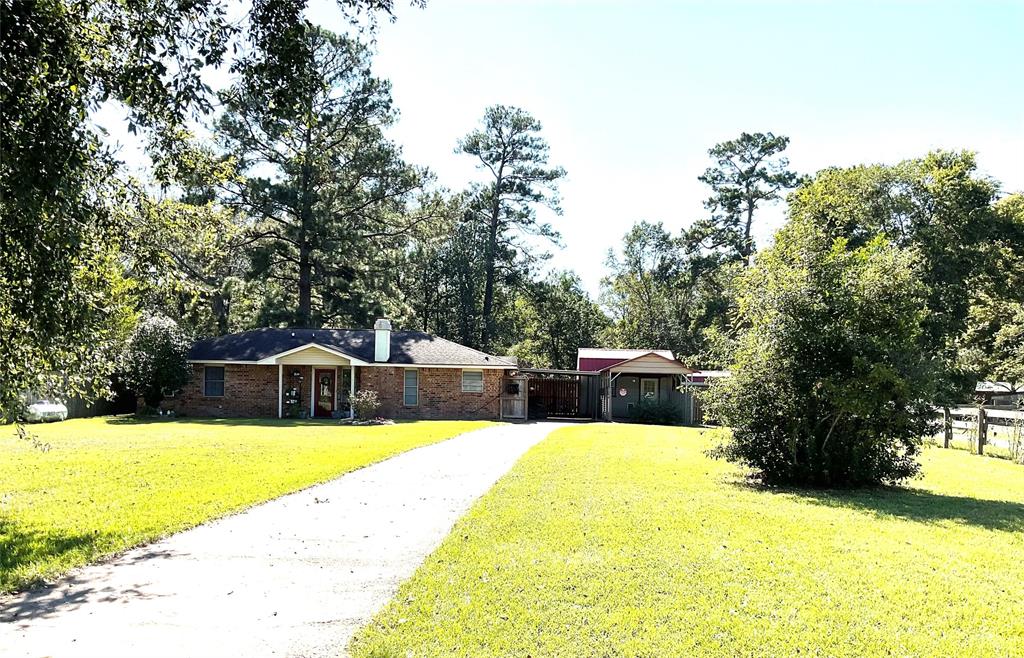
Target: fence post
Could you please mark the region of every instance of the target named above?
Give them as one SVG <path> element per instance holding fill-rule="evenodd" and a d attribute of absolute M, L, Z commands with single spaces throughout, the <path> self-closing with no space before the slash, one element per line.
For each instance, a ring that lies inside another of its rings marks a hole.
<path fill-rule="evenodd" d="M 944 448 L 948 449 L 950 446 L 952 438 L 952 415 L 948 406 L 943 408 L 944 432 Z"/>
<path fill-rule="evenodd" d="M 978 412 L 977 429 L 978 435 L 977 450 L 979 455 L 984 455 L 984 447 L 987 437 L 987 421 L 984 407 L 978 406 Z"/>

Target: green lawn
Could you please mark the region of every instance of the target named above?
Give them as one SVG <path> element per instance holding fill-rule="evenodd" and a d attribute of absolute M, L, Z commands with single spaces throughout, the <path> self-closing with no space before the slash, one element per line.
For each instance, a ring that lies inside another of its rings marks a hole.
<path fill-rule="evenodd" d="M 143 421 L 126 418 L 93 418 L 29 427 L 33 433 L 52 447 L 45 453 L 14 437 L 13 426 L 0 427 L 0 592 L 19 589 L 96 559 L 334 477 L 401 452 L 488 425 L 483 422 L 453 422 L 427 421 L 386 426 L 350 427 L 327 421 L 230 420 L 187 420 Z"/>
<path fill-rule="evenodd" d="M 559 430 L 529 452 L 455 527 L 450 535 L 375 620 L 356 636 L 349 648 L 356 657 L 485 656 L 548 657 L 685 656 L 1024 656 L 1024 466 L 930 447 L 924 452 L 924 476 L 909 489 L 819 493 L 763 490 L 746 484 L 733 467 L 702 455 L 710 441 L 697 430 L 619 425 L 590 425 Z"/>

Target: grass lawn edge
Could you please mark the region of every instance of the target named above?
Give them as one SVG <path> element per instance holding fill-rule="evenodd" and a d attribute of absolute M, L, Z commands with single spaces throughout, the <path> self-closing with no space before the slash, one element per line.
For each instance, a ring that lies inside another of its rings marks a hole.
<path fill-rule="evenodd" d="M 92 558 L 65 568 L 47 568 L 31 577 L 15 580 L 13 585 L 0 587 L 0 605 L 7 603 L 10 599 L 26 593 L 54 587 L 62 580 L 85 568 L 115 561 L 131 551 L 151 545 L 174 535 L 208 524 L 218 522 L 287 496 L 296 495 L 315 487 L 412 451 L 438 444 L 472 432 L 502 424 L 496 421 L 463 421 L 474 425 L 456 433 L 432 438 L 425 442 L 375 456 L 371 459 L 304 483 L 299 487 L 271 493 L 267 496 L 241 503 L 196 520 L 175 523 L 168 528 L 112 551 L 104 551 Z M 351 427 L 362 429 L 369 427 L 385 429 L 439 421 L 398 421 L 393 425 L 368 426 L 334 425 L 326 421 L 312 426 L 343 429 Z M 195 420 L 180 418 L 171 420 L 140 419 L 142 423 L 170 424 Z M 110 416 L 87 420 L 104 420 L 127 417 Z M 37 426 L 57 429 L 57 424 Z M 0 515 L 0 523 L 4 520 Z"/>

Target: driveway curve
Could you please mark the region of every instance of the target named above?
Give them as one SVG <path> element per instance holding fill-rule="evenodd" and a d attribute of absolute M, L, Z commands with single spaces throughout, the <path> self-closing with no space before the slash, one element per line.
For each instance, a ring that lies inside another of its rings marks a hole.
<path fill-rule="evenodd" d="M 559 425 L 552 423 L 493 426 L 415 449 L 357 471 L 131 551 L 114 560 L 81 569 L 50 587 L 0 600 L 0 652 L 5 656 L 340 656 L 351 635 L 374 615 L 449 532 L 454 523 L 521 455 Z"/>

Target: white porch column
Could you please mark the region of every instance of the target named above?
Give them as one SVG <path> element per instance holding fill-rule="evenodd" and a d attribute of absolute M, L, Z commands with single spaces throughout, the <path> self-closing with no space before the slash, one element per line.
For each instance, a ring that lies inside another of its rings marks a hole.
<path fill-rule="evenodd" d="M 356 390 L 356 365 L 350 365 L 350 395 L 349 399 L 350 403 L 350 419 L 354 419 L 354 407 L 353 400 Z"/>
<path fill-rule="evenodd" d="M 617 396 L 617 392 L 615 390 L 615 383 L 621 372 L 615 372 L 609 371 L 609 384 L 608 389 L 609 393 L 607 414 L 607 420 L 610 422 L 614 422 L 614 401 Z"/>
<path fill-rule="evenodd" d="M 310 378 L 311 382 L 310 395 L 310 405 L 309 418 L 315 418 L 315 407 L 314 403 L 316 382 L 315 377 L 315 366 L 310 365 L 310 372 L 311 376 Z"/>
<path fill-rule="evenodd" d="M 279 419 L 283 417 L 283 364 L 279 364 L 278 399 L 278 417 Z"/>

